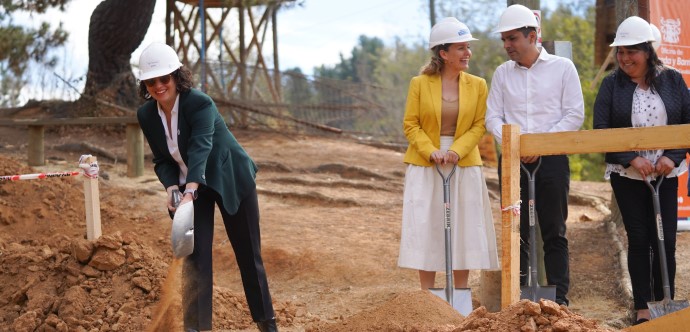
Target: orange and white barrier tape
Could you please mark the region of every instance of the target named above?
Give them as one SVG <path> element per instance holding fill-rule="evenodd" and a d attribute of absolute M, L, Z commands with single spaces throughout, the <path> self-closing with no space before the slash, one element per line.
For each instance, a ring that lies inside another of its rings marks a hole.
<path fill-rule="evenodd" d="M 0 176 L 0 182 L 5 181 L 32 180 L 37 179 L 56 178 L 63 177 L 76 176 L 82 173 L 78 171 L 72 171 L 70 172 L 52 172 L 44 173 L 24 174 L 14 175 Z M 97 162 L 84 163 L 83 161 L 92 155 L 82 155 L 80 158 L 79 166 L 83 171 L 84 176 L 91 178 L 98 178 L 99 170 Z"/>
<path fill-rule="evenodd" d="M 518 200 L 515 204 L 505 207 L 500 210 L 505 211 L 510 211 L 516 216 L 520 216 L 520 206 L 522 201 L 520 200 Z"/>

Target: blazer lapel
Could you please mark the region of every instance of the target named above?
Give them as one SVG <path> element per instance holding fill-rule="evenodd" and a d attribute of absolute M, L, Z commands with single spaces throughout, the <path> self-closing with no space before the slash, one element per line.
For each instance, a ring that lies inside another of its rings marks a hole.
<path fill-rule="evenodd" d="M 429 77 L 429 86 L 431 94 L 432 101 L 434 108 L 434 112 L 437 122 L 438 128 L 441 128 L 441 110 L 442 104 L 441 106 L 442 96 L 442 82 L 439 75 Z"/>

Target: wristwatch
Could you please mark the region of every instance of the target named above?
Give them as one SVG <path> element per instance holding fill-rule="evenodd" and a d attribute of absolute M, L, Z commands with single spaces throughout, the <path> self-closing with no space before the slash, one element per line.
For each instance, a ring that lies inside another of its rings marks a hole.
<path fill-rule="evenodd" d="M 198 190 L 196 189 L 186 189 L 183 194 L 184 195 L 186 195 L 188 193 L 192 194 L 193 200 L 196 200 L 198 197 Z"/>

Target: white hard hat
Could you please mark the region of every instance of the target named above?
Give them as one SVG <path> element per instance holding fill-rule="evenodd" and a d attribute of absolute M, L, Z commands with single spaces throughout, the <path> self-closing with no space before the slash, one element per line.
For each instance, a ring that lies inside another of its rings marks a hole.
<path fill-rule="evenodd" d="M 660 31 L 654 24 L 650 24 L 655 41 L 653 42 L 652 43 L 655 50 L 657 50 L 658 49 L 660 45 L 662 40 L 662 36 Z"/>
<path fill-rule="evenodd" d="M 179 206 L 176 211 L 173 219 L 171 233 L 171 241 L 174 257 L 179 258 L 184 257 L 192 253 L 194 249 L 194 206 L 192 202 L 188 202 Z"/>
<path fill-rule="evenodd" d="M 514 4 L 505 9 L 500 18 L 498 27 L 493 32 L 504 32 L 522 28 L 525 27 L 531 27 L 538 28 L 539 24 L 532 10 L 522 5 Z"/>
<path fill-rule="evenodd" d="M 467 26 L 455 18 L 453 17 L 447 17 L 442 19 L 432 27 L 429 40 L 429 47 L 431 50 L 434 46 L 450 43 L 455 43 L 473 41 L 478 39 L 473 38 Z"/>
<path fill-rule="evenodd" d="M 643 19 L 637 16 L 631 16 L 622 21 L 616 32 L 616 36 L 613 43 L 609 45 L 612 47 L 617 46 L 628 46 L 635 45 L 647 42 L 651 42 L 655 41 L 652 29 L 649 23 Z"/>
<path fill-rule="evenodd" d="M 181 67 L 182 64 L 173 48 L 163 43 L 155 42 L 148 45 L 141 54 L 139 60 L 139 64 L 140 72 L 139 79 L 144 80 L 169 74 Z"/>

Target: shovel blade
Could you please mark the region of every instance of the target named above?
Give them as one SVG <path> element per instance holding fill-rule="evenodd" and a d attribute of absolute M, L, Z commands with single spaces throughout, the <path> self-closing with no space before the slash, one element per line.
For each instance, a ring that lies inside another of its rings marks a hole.
<path fill-rule="evenodd" d="M 521 292 L 520 299 L 527 299 L 534 302 L 538 302 L 540 299 L 544 299 L 556 302 L 555 301 L 556 297 L 556 286 L 539 286 L 535 287 L 531 286 L 521 286 Z"/>
<path fill-rule="evenodd" d="M 690 307 L 690 303 L 686 300 L 671 300 L 665 297 L 662 301 L 647 302 L 651 317 L 653 319 Z"/>
<path fill-rule="evenodd" d="M 472 303 L 471 288 L 453 288 L 453 302 L 452 307 L 462 315 L 466 317 L 473 311 Z M 430 288 L 429 291 L 433 294 L 439 297 L 448 302 L 446 294 L 445 288 Z"/>

